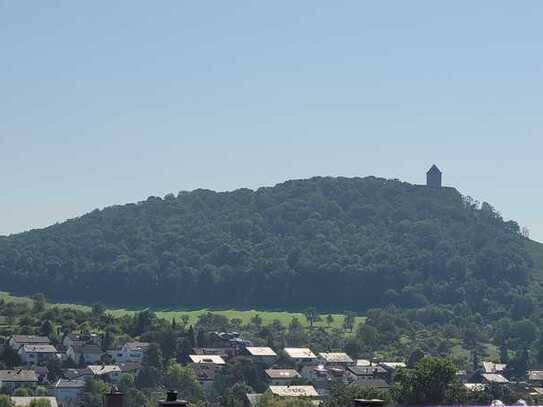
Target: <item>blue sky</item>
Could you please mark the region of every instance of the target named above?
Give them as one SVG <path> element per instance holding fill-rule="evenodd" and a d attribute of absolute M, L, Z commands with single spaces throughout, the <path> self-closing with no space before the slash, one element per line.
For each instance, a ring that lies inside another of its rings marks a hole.
<path fill-rule="evenodd" d="M 0 214 L 0 235 L 52 224 L 108 205 L 142 200 L 146 197 L 202 187 L 219 190 L 270 185 L 289 179 L 323 175 L 363 176 L 374 175 L 422 184 L 426 169 L 434 162 L 444 170 L 444 182 L 479 200 L 491 202 L 507 219 L 514 219 L 530 229 L 532 237 L 543 241 L 541 158 L 543 144 L 543 4 L 539 1 L 378 1 L 249 1 L 241 2 L 135 1 L 0 1 Z"/>

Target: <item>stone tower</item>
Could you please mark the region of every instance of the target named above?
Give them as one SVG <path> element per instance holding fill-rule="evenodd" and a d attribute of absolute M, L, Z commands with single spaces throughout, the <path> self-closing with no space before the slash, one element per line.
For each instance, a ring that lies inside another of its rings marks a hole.
<path fill-rule="evenodd" d="M 442 186 L 442 173 L 439 168 L 435 165 L 433 165 L 427 173 L 427 186 L 430 187 L 437 188 L 441 188 Z"/>

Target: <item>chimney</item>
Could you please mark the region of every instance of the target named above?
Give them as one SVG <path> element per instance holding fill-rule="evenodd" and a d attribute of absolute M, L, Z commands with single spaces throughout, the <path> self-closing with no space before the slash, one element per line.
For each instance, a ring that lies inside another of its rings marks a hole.
<path fill-rule="evenodd" d="M 104 407 L 123 407 L 124 403 L 124 394 L 120 392 L 119 391 L 116 386 L 112 386 L 110 392 L 105 394 L 104 399 Z"/>
<path fill-rule="evenodd" d="M 177 391 L 170 390 L 167 392 L 167 396 L 166 400 L 162 400 L 158 402 L 158 407 L 171 406 L 188 406 L 188 402 L 184 400 L 177 400 L 178 395 Z"/>

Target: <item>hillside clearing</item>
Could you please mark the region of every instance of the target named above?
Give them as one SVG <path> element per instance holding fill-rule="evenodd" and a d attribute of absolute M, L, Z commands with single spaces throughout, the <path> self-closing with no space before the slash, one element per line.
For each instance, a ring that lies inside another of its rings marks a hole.
<path fill-rule="evenodd" d="M 305 327 L 308 327 L 308 323 L 302 312 L 272 311 L 248 310 L 238 310 L 232 309 L 224 310 L 220 310 L 204 308 L 195 310 L 153 309 L 157 316 L 162 319 L 170 320 L 174 319 L 178 320 L 185 315 L 189 317 L 189 324 L 195 324 L 199 316 L 208 312 L 212 312 L 226 317 L 230 319 L 236 318 L 241 320 L 243 324 L 247 324 L 255 315 L 259 315 L 264 325 L 271 323 L 274 320 L 278 320 L 286 327 L 293 318 L 297 318 Z M 6 292 L 0 292 L 0 299 L 7 302 L 26 303 L 28 304 L 32 302 L 32 298 L 13 296 Z M 120 308 L 111 308 L 106 311 L 116 317 L 121 317 L 127 315 L 132 315 L 141 310 Z M 52 303 L 48 305 L 63 308 L 71 308 L 86 311 L 91 310 L 90 306 L 76 304 Z M 340 314 L 332 314 L 333 320 L 329 328 L 342 328 L 344 319 L 344 315 Z M 320 327 L 329 327 L 325 320 L 327 314 L 323 314 L 321 321 L 316 323 L 315 326 Z M 365 317 L 357 316 L 355 319 L 355 326 L 365 321 Z"/>

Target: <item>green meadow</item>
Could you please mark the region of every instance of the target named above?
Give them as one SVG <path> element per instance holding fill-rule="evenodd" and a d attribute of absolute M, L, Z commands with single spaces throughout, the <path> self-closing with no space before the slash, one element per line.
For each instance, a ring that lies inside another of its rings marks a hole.
<path fill-rule="evenodd" d="M 210 312 L 223 315 L 229 319 L 237 319 L 241 320 L 243 324 L 247 324 L 254 316 L 258 314 L 262 320 L 264 325 L 269 323 L 275 320 L 279 320 L 283 325 L 287 326 L 293 318 L 297 318 L 304 326 L 308 326 L 308 323 L 302 312 L 273 311 L 251 310 L 219 309 L 210 309 L 205 308 L 201 309 L 152 309 L 159 318 L 170 320 L 174 319 L 178 320 L 185 315 L 189 317 L 190 324 L 194 324 L 200 315 Z M 323 314 L 320 321 L 315 324 L 315 326 L 335 328 L 342 328 L 344 319 L 344 315 L 340 314 L 331 314 L 333 318 L 333 322 L 329 325 L 326 321 L 327 314 Z M 106 311 L 116 317 L 121 317 L 125 315 L 131 315 L 144 309 L 111 308 Z M 0 299 L 8 302 L 31 303 L 32 299 L 25 297 L 21 297 L 13 296 L 6 292 L 0 292 Z M 76 304 L 54 303 L 50 303 L 49 306 L 55 306 L 63 308 L 71 308 L 83 310 L 90 310 L 90 306 Z M 364 321 L 365 317 L 357 316 L 355 320 L 355 326 Z"/>

